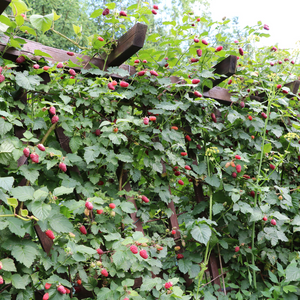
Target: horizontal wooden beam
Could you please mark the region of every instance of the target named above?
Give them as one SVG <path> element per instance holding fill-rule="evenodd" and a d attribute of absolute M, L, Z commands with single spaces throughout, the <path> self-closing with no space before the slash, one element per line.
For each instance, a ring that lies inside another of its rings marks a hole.
<path fill-rule="evenodd" d="M 229 90 L 228 90 L 217 86 L 207 91 L 203 92 L 203 97 L 207 98 L 211 98 L 217 101 L 221 104 L 228 106 L 231 105 L 232 101 L 231 100 L 231 93 L 229 93 Z"/>
<path fill-rule="evenodd" d="M 285 84 L 284 86 L 289 88 L 290 90 L 293 94 L 297 94 L 300 86 L 300 80 L 295 80 L 295 81 Z"/>
<path fill-rule="evenodd" d="M 221 75 L 225 75 L 227 77 L 221 77 L 218 79 L 213 80 L 213 86 L 217 86 L 220 83 L 225 80 L 229 77 L 236 73 L 237 59 L 237 57 L 232 55 L 230 55 L 222 61 L 213 67 L 215 69 L 213 73 Z"/>
<path fill-rule="evenodd" d="M 146 35 L 147 29 L 147 25 L 141 23 L 137 23 L 121 37 L 118 40 L 116 48 L 109 54 L 107 61 L 107 67 L 112 66 L 119 66 L 141 49 L 143 47 Z"/>
<path fill-rule="evenodd" d="M 0 0 L 0 16 L 9 5 L 11 1 L 12 0 Z"/>

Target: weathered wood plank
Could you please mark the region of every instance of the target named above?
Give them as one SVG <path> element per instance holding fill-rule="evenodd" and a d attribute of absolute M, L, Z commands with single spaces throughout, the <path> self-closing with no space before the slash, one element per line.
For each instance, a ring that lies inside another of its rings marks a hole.
<path fill-rule="evenodd" d="M 108 57 L 106 66 L 118 66 L 122 64 L 139 50 L 143 47 L 146 35 L 147 29 L 147 25 L 139 23 L 137 23 L 121 37 L 119 39 L 116 48 L 110 53 Z"/>
<path fill-rule="evenodd" d="M 0 0 L 0 16 L 9 5 L 11 1 L 12 0 Z"/>
<path fill-rule="evenodd" d="M 221 104 L 228 106 L 231 105 L 232 101 L 231 100 L 231 94 L 229 91 L 229 90 L 215 86 L 215 87 L 207 91 L 203 92 L 203 97 L 207 98 L 211 98 L 217 101 Z"/>
<path fill-rule="evenodd" d="M 293 94 L 297 94 L 300 86 L 300 80 L 296 80 L 292 82 L 290 82 L 284 85 L 286 87 L 288 87 Z"/>

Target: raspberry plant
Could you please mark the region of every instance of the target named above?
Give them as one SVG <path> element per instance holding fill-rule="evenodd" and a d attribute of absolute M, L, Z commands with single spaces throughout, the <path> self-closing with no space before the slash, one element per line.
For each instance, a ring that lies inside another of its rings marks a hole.
<path fill-rule="evenodd" d="M 251 41 L 268 35 L 260 22 L 254 27 L 245 29 L 250 37 L 236 43 L 219 34 L 212 36 L 204 29 L 214 25 L 221 30 L 229 21 L 213 22 L 185 12 L 180 23 L 173 21 L 162 24 L 169 27 L 169 34 L 162 37 L 157 33 L 147 35 L 147 49 L 142 50 L 127 62 L 136 68 L 134 75 L 119 67 L 85 69 L 86 62 L 78 68 L 71 60 L 48 64 L 46 52 L 36 54 L 45 57 L 37 61 L 23 55 L 12 61 L 2 52 L 0 94 L 0 197 L 2 203 L 0 210 L 0 269 L 1 299 L 33 299 L 43 295 L 44 299 L 201 299 L 299 299 L 299 240 L 296 234 L 300 227 L 299 210 L 299 96 L 296 92 L 299 67 L 297 54 L 273 47 L 257 49 Z M 128 29 L 132 19 L 145 21 L 154 14 L 146 2 L 126 9 L 127 17 L 110 4 L 92 13 L 92 17 L 102 16 L 110 31 L 104 27 L 88 39 L 89 44 L 82 48 L 84 55 L 107 57 L 114 47 L 116 31 Z M 44 31 L 54 30 L 56 14 L 31 16 L 23 1 L 13 1 L 12 18 L 2 14 L 0 21 L 5 25 L 5 34 L 9 39 L 7 45 L 20 48 L 24 41 L 14 36 L 25 27 Z M 230 82 L 223 76 L 214 73 L 211 67 L 230 55 L 239 56 L 237 69 Z M 206 273 L 212 254 L 222 258 L 220 269 L 221 287 L 209 282 Z M 206 92 L 216 84 L 231 91 L 231 100 L 221 104 Z M 48 254 L 44 252 L 35 232 L 36 224 L 54 242 Z M 173 213 L 169 203 L 175 203 L 179 228 L 170 228 L 168 221 Z M 63 130 L 70 151 L 66 151 L 56 139 L 58 130 Z M 22 128 L 22 137 L 15 136 L 16 128 Z M 21 16 L 26 12 L 31 24 Z M 44 74 L 50 79 L 45 83 Z"/>

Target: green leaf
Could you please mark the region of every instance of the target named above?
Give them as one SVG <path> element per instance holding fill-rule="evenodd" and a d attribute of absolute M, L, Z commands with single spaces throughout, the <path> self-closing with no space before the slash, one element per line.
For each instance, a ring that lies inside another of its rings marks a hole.
<path fill-rule="evenodd" d="M 102 15 L 103 9 L 98 9 L 94 11 L 90 16 L 91 18 L 95 18 L 101 15 Z"/>
<path fill-rule="evenodd" d="M 124 201 L 125 202 L 121 202 L 120 205 L 121 210 L 127 213 L 132 213 L 136 212 L 136 211 L 135 207 L 133 203 Z"/>
<path fill-rule="evenodd" d="M 18 236 L 22 237 L 24 236 L 26 231 L 23 227 L 23 221 L 18 218 L 14 217 L 9 217 L 11 218 L 7 218 L 7 220 L 9 224 L 9 226 L 8 226 L 10 231 Z"/>
<path fill-rule="evenodd" d="M 13 259 L 7 258 L 3 259 L 1 259 L 2 265 L 2 270 L 11 272 L 15 272 L 17 271 L 14 263 Z"/>
<path fill-rule="evenodd" d="M 293 285 L 286 285 L 288 286 L 283 286 L 283 291 L 286 293 L 292 292 L 296 292 L 297 291 L 297 287 Z"/>
<path fill-rule="evenodd" d="M 178 261 L 178 266 L 180 271 L 184 274 L 186 274 L 190 269 L 192 265 L 192 262 L 190 260 L 186 259 L 181 259 L 179 260 Z"/>
<path fill-rule="evenodd" d="M 291 263 L 290 263 L 286 269 L 286 282 L 296 281 L 300 281 L 300 269 L 297 264 L 298 263 L 293 262 Z"/>
<path fill-rule="evenodd" d="M 270 142 L 269 144 L 265 144 L 263 149 L 264 153 L 265 155 L 265 153 L 269 153 L 272 149 L 272 146 Z"/>
<path fill-rule="evenodd" d="M 69 145 L 71 149 L 72 152 L 75 153 L 76 153 L 78 149 L 79 149 L 82 144 L 82 138 L 77 136 L 73 137 L 70 140 Z"/>
<path fill-rule="evenodd" d="M 14 197 L 18 199 L 19 201 L 23 202 L 27 200 L 32 200 L 33 198 L 34 191 L 33 187 L 29 186 L 19 186 L 15 188 L 14 188 L 10 191 L 13 196 Z"/>
<path fill-rule="evenodd" d="M 40 84 L 40 83 L 43 79 L 37 75 L 29 75 L 28 71 L 24 71 L 23 73 L 21 72 L 17 72 L 15 78 L 18 83 L 18 85 L 22 87 L 27 90 L 34 90 L 34 87 Z"/>
<path fill-rule="evenodd" d="M 18 261 L 23 264 L 28 268 L 30 268 L 32 265 L 34 261 L 37 254 L 38 254 L 37 250 L 33 247 L 29 245 L 15 245 L 12 249 L 11 253 L 14 258 Z"/>
<path fill-rule="evenodd" d="M 43 202 L 35 201 L 36 202 L 32 203 L 31 207 L 33 215 L 41 221 L 45 220 L 49 215 L 51 210 L 51 205 L 47 204 Z"/>
<path fill-rule="evenodd" d="M 3 136 L 13 128 L 11 127 L 13 127 L 11 123 L 7 122 L 2 118 L 0 118 L 0 135 Z"/>
<path fill-rule="evenodd" d="M 14 178 L 12 177 L 0 177 L 0 188 L 2 188 L 6 191 L 10 191 L 12 188 L 14 182 Z"/>
<path fill-rule="evenodd" d="M 51 28 L 51 27 L 53 20 L 53 13 L 43 16 L 41 15 L 31 15 L 29 19 L 34 28 L 35 28 L 43 32 L 44 33 Z"/>
<path fill-rule="evenodd" d="M 38 117 L 40 118 L 36 118 L 34 121 L 33 128 L 33 130 L 43 129 L 47 129 L 47 126 L 45 121 L 44 118 Z"/>
<path fill-rule="evenodd" d="M 210 176 L 212 177 L 207 176 L 205 179 L 205 183 L 206 182 L 210 185 L 217 188 L 220 186 L 220 182 L 219 178 L 215 175 Z"/>
<path fill-rule="evenodd" d="M 29 166 L 27 165 L 22 165 L 19 169 L 22 175 L 33 184 L 37 180 L 39 176 L 39 172 L 36 170 L 29 169 Z"/>
<path fill-rule="evenodd" d="M 18 206 L 18 200 L 15 198 L 7 198 L 7 204 L 15 208 Z"/>
<path fill-rule="evenodd" d="M 70 194 L 72 193 L 74 189 L 73 187 L 70 188 L 62 186 L 61 187 L 55 188 L 53 192 L 53 195 L 58 196 L 60 196 L 66 194 Z"/>
<path fill-rule="evenodd" d="M 20 29 L 23 33 L 24 32 L 26 31 L 30 34 L 36 36 L 36 33 L 34 29 L 30 27 L 26 26 L 21 26 Z"/>
<path fill-rule="evenodd" d="M 211 230 L 209 226 L 205 224 L 198 224 L 191 230 L 191 234 L 194 239 L 200 243 L 206 245 L 210 238 L 211 234 Z"/>
<path fill-rule="evenodd" d="M 28 11 L 29 10 L 27 6 L 24 1 L 20 0 L 13 0 L 10 4 L 11 8 L 12 6 L 13 14 L 15 15 L 19 15 Z"/>
<path fill-rule="evenodd" d="M 26 287 L 29 283 L 30 282 L 30 278 L 29 275 L 20 276 L 19 274 L 15 274 L 11 276 L 12 284 L 16 289 L 26 289 Z"/>
<path fill-rule="evenodd" d="M 72 224 L 69 220 L 68 218 L 61 214 L 55 214 L 50 218 L 49 223 L 53 230 L 54 229 L 56 232 L 61 233 L 68 233 L 73 231 L 74 229 Z"/>
<path fill-rule="evenodd" d="M 96 250 L 93 248 L 82 245 L 78 245 L 76 248 L 76 251 L 79 252 L 88 254 L 92 255 L 96 254 Z"/>
<path fill-rule="evenodd" d="M 7 165 L 12 161 L 12 151 L 16 148 L 10 142 L 6 141 L 4 141 L 0 146 L 0 164 Z M 1 119 L 3 118 L 0 118 L 0 129 L 1 127 Z M 1 128 L 0 130 L 1 132 Z"/>
<path fill-rule="evenodd" d="M 27 209 L 20 209 L 21 215 L 23 217 L 27 217 L 29 212 L 28 211 Z"/>
<path fill-rule="evenodd" d="M 49 191 L 48 191 L 47 187 L 43 187 L 43 188 L 36 190 L 33 195 L 35 201 L 41 201 L 45 200 L 48 196 L 49 195 Z"/>
<path fill-rule="evenodd" d="M 273 283 L 278 283 L 278 280 L 276 276 L 269 270 L 268 271 L 268 272 L 270 279 Z"/>

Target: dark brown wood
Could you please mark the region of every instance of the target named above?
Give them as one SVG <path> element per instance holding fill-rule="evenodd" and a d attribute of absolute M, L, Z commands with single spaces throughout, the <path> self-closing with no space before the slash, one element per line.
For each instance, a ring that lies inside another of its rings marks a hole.
<path fill-rule="evenodd" d="M 284 85 L 286 87 L 288 87 L 293 94 L 297 94 L 300 86 L 300 80 L 296 80 L 296 81 L 291 82 Z"/>
<path fill-rule="evenodd" d="M 231 95 L 228 90 L 217 86 L 207 91 L 203 92 L 203 97 L 207 98 L 211 98 L 217 101 L 221 104 L 228 106 L 230 106 L 232 102 L 231 99 Z"/>
<path fill-rule="evenodd" d="M 218 79 L 213 80 L 213 86 L 217 86 L 220 83 L 225 80 L 229 77 L 236 73 L 237 59 L 237 57 L 232 55 L 231 55 L 226 58 L 213 67 L 215 69 L 213 73 L 221 75 L 225 75 L 227 77 L 223 77 L 223 76 Z"/>
<path fill-rule="evenodd" d="M 39 225 L 35 225 L 34 228 L 37 234 L 39 240 L 41 244 L 44 251 L 49 255 L 52 247 L 53 246 L 53 242 L 41 229 Z"/>
<path fill-rule="evenodd" d="M 139 50 L 143 47 L 146 35 L 147 29 L 147 25 L 141 23 L 137 23 L 121 37 L 118 40 L 116 48 L 109 54 L 106 65 L 107 67 L 112 66 L 119 66 L 132 56 Z"/>
<path fill-rule="evenodd" d="M 218 268 L 218 264 L 217 259 L 214 253 L 212 252 L 210 256 L 209 262 L 208 264 L 208 268 L 212 279 L 217 278 L 214 280 L 214 284 L 218 284 L 220 286 L 219 291 L 223 290 L 221 288 L 220 277 L 218 277 L 219 273 Z"/>
<path fill-rule="evenodd" d="M 11 1 L 12 0 L 0 0 L 0 16 L 9 5 Z"/>

